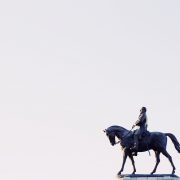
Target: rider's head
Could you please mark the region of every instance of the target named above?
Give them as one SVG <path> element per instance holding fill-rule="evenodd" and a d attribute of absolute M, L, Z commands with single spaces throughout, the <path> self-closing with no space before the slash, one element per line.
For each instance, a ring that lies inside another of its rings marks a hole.
<path fill-rule="evenodd" d="M 147 111 L 146 107 L 142 107 L 140 111 L 141 112 L 143 113 Z"/>

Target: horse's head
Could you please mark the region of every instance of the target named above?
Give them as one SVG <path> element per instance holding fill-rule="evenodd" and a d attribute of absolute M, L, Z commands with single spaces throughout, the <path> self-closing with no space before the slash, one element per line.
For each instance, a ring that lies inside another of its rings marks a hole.
<path fill-rule="evenodd" d="M 106 128 L 104 131 L 109 139 L 110 142 L 113 147 L 116 143 L 115 140 L 115 132 L 107 130 Z"/>
<path fill-rule="evenodd" d="M 106 134 L 109 139 L 110 142 L 113 147 L 116 143 L 115 137 L 117 136 L 117 138 L 121 140 L 122 136 L 123 138 L 124 133 L 128 132 L 127 131 L 125 128 L 118 126 L 112 126 L 107 129 L 103 130 Z"/>

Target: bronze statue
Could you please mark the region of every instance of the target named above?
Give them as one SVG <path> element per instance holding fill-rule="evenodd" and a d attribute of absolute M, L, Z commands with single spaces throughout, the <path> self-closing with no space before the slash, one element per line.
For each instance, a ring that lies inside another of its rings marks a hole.
<path fill-rule="evenodd" d="M 118 173 L 119 176 L 122 173 L 127 157 L 129 157 L 131 161 L 133 166 L 133 170 L 132 174 L 135 174 L 136 171 L 135 164 L 133 156 L 135 153 L 135 156 L 137 152 L 142 152 L 152 150 L 155 152 L 156 159 L 156 163 L 154 168 L 151 174 L 155 174 L 157 167 L 160 162 L 160 153 L 161 153 L 168 158 L 173 168 L 172 173 L 173 175 L 175 172 L 175 167 L 172 158 L 166 150 L 167 140 L 167 136 L 171 139 L 174 145 L 176 150 L 180 153 L 180 145 L 176 138 L 173 134 L 169 133 L 155 132 L 151 132 L 151 133 L 147 131 L 147 120 L 145 115 L 146 109 L 143 108 L 145 112 L 142 113 L 144 114 L 140 114 L 139 120 L 134 124 L 140 126 L 140 128 L 139 129 L 134 131 L 130 131 L 120 126 L 112 126 L 104 130 L 104 131 L 109 139 L 110 142 L 113 146 L 119 142 L 115 142 L 115 137 L 117 137 L 121 146 L 123 150 L 123 161 L 121 169 Z M 133 137 L 136 136 L 135 138 Z"/>

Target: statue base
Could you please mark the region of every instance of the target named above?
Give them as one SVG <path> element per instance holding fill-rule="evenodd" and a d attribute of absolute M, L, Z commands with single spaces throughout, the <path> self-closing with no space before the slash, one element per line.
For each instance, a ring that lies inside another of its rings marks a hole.
<path fill-rule="evenodd" d="M 119 180 L 120 179 L 129 180 L 180 180 L 180 179 L 177 175 L 169 174 L 153 174 L 155 175 L 147 174 L 129 174 L 131 175 L 126 174 L 124 175 L 118 175 Z"/>

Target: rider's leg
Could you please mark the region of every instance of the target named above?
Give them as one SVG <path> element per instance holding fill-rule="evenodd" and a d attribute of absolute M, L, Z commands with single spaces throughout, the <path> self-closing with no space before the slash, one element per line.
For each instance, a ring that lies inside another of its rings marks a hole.
<path fill-rule="evenodd" d="M 134 147 L 131 149 L 134 151 L 133 154 L 135 156 L 137 156 L 138 146 L 139 145 L 138 138 L 138 134 L 135 134 L 134 137 Z"/>
<path fill-rule="evenodd" d="M 134 138 L 134 145 L 133 149 L 137 151 L 138 149 L 138 143 L 139 145 L 138 140 L 138 135 L 135 135 Z"/>

